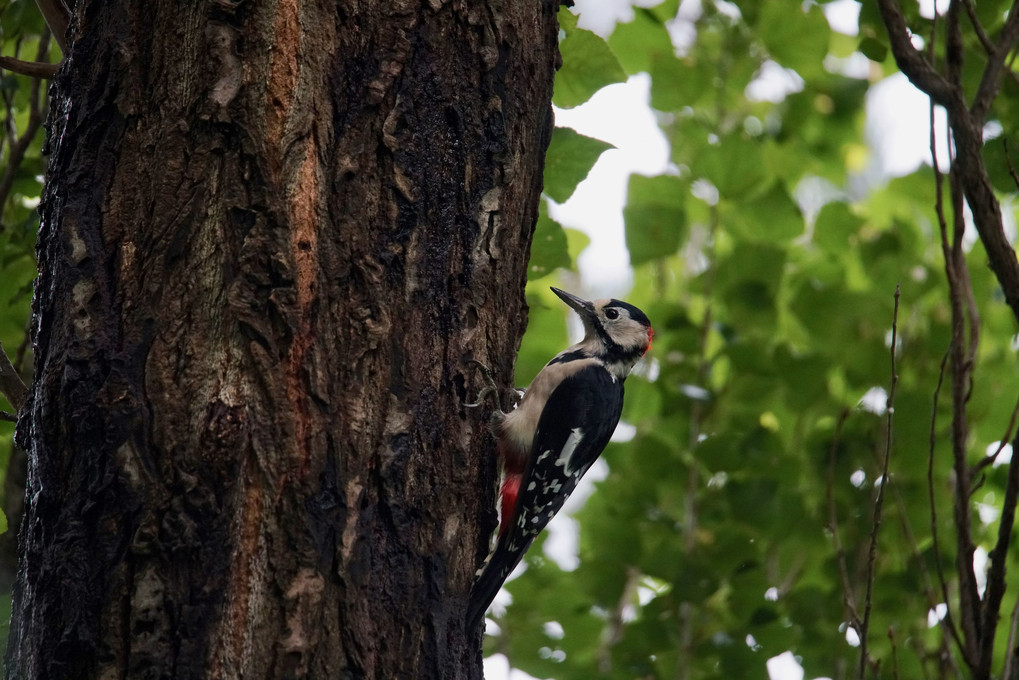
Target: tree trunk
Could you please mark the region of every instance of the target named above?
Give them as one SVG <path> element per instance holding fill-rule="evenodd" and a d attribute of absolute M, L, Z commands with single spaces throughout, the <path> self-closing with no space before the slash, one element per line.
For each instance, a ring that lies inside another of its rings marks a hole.
<path fill-rule="evenodd" d="M 218 0 L 204 4 L 79 0 L 67 62 L 55 82 L 49 132 L 50 172 L 43 200 L 35 310 L 35 383 L 17 438 L 29 453 L 27 499 L 8 659 L 11 678 L 480 678 L 479 632 L 464 630 L 469 586 L 494 522 L 490 442 L 482 416 L 460 406 L 473 387 L 463 360 L 478 357 L 507 382 L 526 319 L 523 285 L 551 122 L 550 98 L 557 53 L 556 2 L 540 1 L 319 2 Z"/>

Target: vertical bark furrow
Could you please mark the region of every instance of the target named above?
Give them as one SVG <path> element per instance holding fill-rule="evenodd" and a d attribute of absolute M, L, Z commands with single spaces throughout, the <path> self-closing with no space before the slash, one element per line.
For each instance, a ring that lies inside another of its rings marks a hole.
<path fill-rule="evenodd" d="M 21 570 L 9 658 L 12 677 L 321 678 L 479 678 L 478 643 L 462 628 L 467 596 L 490 523 L 492 460 L 485 423 L 461 406 L 470 386 L 462 362 L 472 356 L 488 361 L 507 382 L 526 317 L 522 291 L 551 121 L 549 110 L 557 31 L 554 8 L 544 3 L 437 3 L 258 0 L 171 7 L 131 0 L 86 0 L 66 70 L 56 81 L 51 123 L 52 170 L 43 204 L 33 406 L 18 438 L 31 454 Z"/>

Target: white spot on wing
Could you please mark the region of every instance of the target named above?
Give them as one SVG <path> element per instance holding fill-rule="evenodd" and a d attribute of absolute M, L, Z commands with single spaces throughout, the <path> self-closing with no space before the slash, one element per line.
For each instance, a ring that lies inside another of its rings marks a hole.
<path fill-rule="evenodd" d="M 555 465 L 564 467 L 564 471 L 568 472 L 571 470 L 570 461 L 575 450 L 582 440 L 584 435 L 582 429 L 578 427 L 573 429 L 560 452 L 559 456 L 555 463 Z"/>

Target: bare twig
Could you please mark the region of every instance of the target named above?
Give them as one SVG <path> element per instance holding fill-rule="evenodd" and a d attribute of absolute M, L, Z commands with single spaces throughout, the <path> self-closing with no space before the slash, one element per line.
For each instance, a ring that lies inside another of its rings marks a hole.
<path fill-rule="evenodd" d="M 880 481 L 874 506 L 869 545 L 866 578 L 866 591 L 860 643 L 860 661 L 858 677 L 862 680 L 865 676 L 868 642 L 868 632 L 870 621 L 877 552 L 878 536 L 881 524 L 885 489 L 890 482 L 888 474 L 892 446 L 894 411 L 894 400 L 898 378 L 896 366 L 897 322 L 901 286 L 897 284 L 894 297 L 890 359 L 891 378 L 886 404 L 886 432 L 884 457 Z"/>
<path fill-rule="evenodd" d="M 936 438 L 937 409 L 940 390 L 942 386 L 946 367 L 950 352 L 946 352 L 940 363 L 938 379 L 934 393 L 929 438 L 929 445 L 927 475 L 927 481 L 930 515 L 930 526 L 934 561 L 941 592 L 941 599 L 946 607 L 946 614 L 941 621 L 941 628 L 946 629 L 965 658 L 966 652 L 965 646 L 960 638 L 953 619 L 947 583 L 941 561 L 941 552 L 938 535 L 937 521 L 936 498 L 934 487 L 934 457 Z"/>
<path fill-rule="evenodd" d="M 895 634 L 895 631 L 893 627 L 889 627 L 888 632 L 888 637 L 891 645 L 892 663 L 892 680 L 898 680 L 899 676 L 898 669 L 898 652 L 897 647 L 898 647 Z"/>
<path fill-rule="evenodd" d="M 0 390 L 17 412 L 21 409 L 27 399 L 28 390 L 11 363 L 7 354 L 0 342 Z"/>
<path fill-rule="evenodd" d="M 861 622 L 856 605 L 852 584 L 848 570 L 845 551 L 840 539 L 838 521 L 838 517 L 834 495 L 835 473 L 835 464 L 843 426 L 849 415 L 849 409 L 843 409 L 839 415 L 835 428 L 829 454 L 826 479 L 826 497 L 828 508 L 828 528 L 831 533 L 836 555 L 836 561 L 843 592 L 843 600 L 850 618 L 850 625 L 860 634 Z"/>
<path fill-rule="evenodd" d="M 952 351 L 950 347 L 941 360 L 936 388 L 934 392 L 929 437 L 927 480 L 930 514 L 930 526 L 935 566 L 941 590 L 942 599 L 946 607 L 946 616 L 941 620 L 942 628 L 946 628 L 960 650 L 968 665 L 972 665 L 972 655 L 967 646 L 960 637 L 952 616 L 947 582 L 942 565 L 937 523 L 936 497 L 934 489 L 934 462 L 938 400 L 945 374 L 945 370 Z M 929 143 L 935 180 L 935 210 L 938 222 L 940 238 L 950 291 L 957 289 L 956 271 L 953 265 L 953 252 L 948 242 L 947 233 L 948 229 L 944 211 L 943 178 L 939 168 L 935 131 L 935 106 L 932 99 L 929 109 Z M 933 34 L 930 45 L 933 50 Z M 967 620 L 964 613 L 962 619 Z M 970 645 L 976 644 L 971 640 Z M 953 304 L 953 313 L 956 308 Z"/>
<path fill-rule="evenodd" d="M 1002 141 L 1003 149 L 1007 167 L 1011 178 L 1014 184 L 1019 188 L 1019 173 L 1018 175 L 1012 162 L 1008 147 L 1008 142 L 1006 137 L 1002 137 Z"/>
<path fill-rule="evenodd" d="M 954 227 L 953 242 L 949 244 L 947 220 L 945 216 L 942 180 L 937 157 L 934 126 L 934 102 L 932 98 L 930 109 L 930 144 L 935 176 L 935 206 L 949 290 L 949 298 L 952 314 L 952 341 L 946 356 L 952 359 L 952 397 L 953 411 L 951 439 L 955 477 L 955 490 L 954 519 L 956 527 L 956 568 L 959 579 L 960 621 L 963 637 L 962 655 L 968 665 L 973 669 L 978 661 L 980 606 L 973 564 L 973 546 L 968 506 L 970 494 L 970 472 L 966 459 L 966 441 L 968 429 L 965 408 L 968 392 L 970 366 L 966 358 L 965 321 L 962 289 L 969 286 L 962 247 L 962 232 L 964 228 L 961 191 L 954 166 L 951 181 Z M 933 472 L 934 424 L 932 420 L 931 447 L 929 465 L 929 491 L 931 500 L 932 532 L 936 532 L 936 519 L 934 507 Z M 944 576 L 938 561 L 938 568 L 947 606 L 948 600 Z"/>
<path fill-rule="evenodd" d="M 1017 626 L 1019 626 L 1019 595 L 1017 595 L 1016 601 L 1011 616 L 1010 626 L 1008 640 L 1006 648 L 1006 656 L 1002 674 L 1002 680 L 1015 680 L 1019 674 L 1019 664 L 1016 663 L 1019 656 L 1019 649 L 1016 648 L 1016 642 Z"/>
<path fill-rule="evenodd" d="M 32 85 L 30 96 L 29 116 L 24 130 L 10 146 L 7 165 L 0 177 L 0 207 L 6 202 L 17 173 L 31 144 L 44 121 L 41 82 L 37 79 Z M 39 60 L 48 50 L 50 37 L 48 31 L 44 31 L 39 41 L 37 56 Z"/>
<path fill-rule="evenodd" d="M 0 68 L 22 75 L 38 78 L 51 79 L 55 74 L 59 68 L 59 64 L 53 64 L 45 62 L 31 61 L 26 61 L 18 59 L 12 57 L 0 56 Z"/>
<path fill-rule="evenodd" d="M 1011 439 L 1014 426 L 1016 421 L 1019 416 L 1019 401 L 1018 399 L 1010 417 L 1004 436 L 999 440 L 999 444 L 994 453 L 987 455 L 974 466 L 974 471 L 978 471 L 993 463 L 1004 449 Z"/>
<path fill-rule="evenodd" d="M 961 650 L 962 645 L 953 621 L 944 581 L 939 571 L 943 596 L 936 593 L 929 570 L 921 552 L 918 543 L 910 525 L 906 503 L 898 487 L 893 485 L 892 491 L 905 539 L 912 551 L 922 578 L 923 587 L 930 609 L 935 610 L 937 606 L 943 604 L 946 608 L 945 615 L 939 620 L 939 627 L 942 633 L 942 648 L 947 651 L 950 647 L 950 642 L 954 641 L 955 645 Z M 949 652 L 948 660 L 954 666 L 954 659 Z M 929 478 L 929 488 L 933 485 Z"/>
<path fill-rule="evenodd" d="M 975 7 L 972 0 L 963 0 L 963 4 L 975 33 L 988 54 L 992 54 L 995 48 L 993 43 L 987 34 L 976 13 Z"/>
<path fill-rule="evenodd" d="M 999 525 L 997 542 L 988 555 L 990 563 L 983 605 L 982 634 L 979 665 L 976 673 L 976 677 L 990 677 L 990 671 L 993 658 L 995 632 L 999 617 L 1002 599 L 1006 588 L 1005 577 L 1006 560 L 1015 518 L 1016 505 L 1019 500 L 1019 456 L 1013 455 L 1010 463 Z M 1019 446 L 1019 435 L 1012 441 L 1013 451 Z"/>
<path fill-rule="evenodd" d="M 627 577 L 620 597 L 607 623 L 606 628 L 603 633 L 601 643 L 596 653 L 599 669 L 603 673 L 610 673 L 612 666 L 612 649 L 622 640 L 625 610 L 632 602 L 641 578 L 641 572 L 633 566 L 627 566 Z"/>
<path fill-rule="evenodd" d="M 987 62 L 970 111 L 977 124 L 982 125 L 999 88 L 1001 74 L 1009 53 L 1019 40 L 1019 0 L 1015 0 L 999 36 L 988 56 Z"/>

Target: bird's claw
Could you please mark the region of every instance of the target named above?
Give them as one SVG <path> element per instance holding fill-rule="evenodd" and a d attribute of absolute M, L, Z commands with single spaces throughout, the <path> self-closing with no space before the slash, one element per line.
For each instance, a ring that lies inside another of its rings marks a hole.
<path fill-rule="evenodd" d="M 486 398 L 494 394 L 497 400 L 499 391 L 494 379 L 491 369 L 481 362 L 474 359 L 468 359 L 467 363 L 477 367 L 483 378 L 485 385 L 479 393 L 477 399 L 474 403 L 463 402 L 464 407 L 471 408 L 475 408 L 483 405 Z"/>

